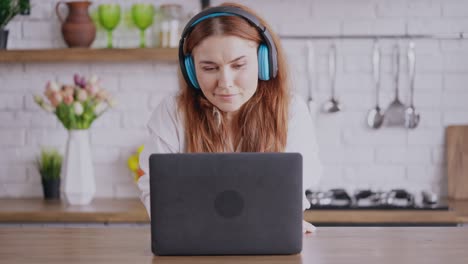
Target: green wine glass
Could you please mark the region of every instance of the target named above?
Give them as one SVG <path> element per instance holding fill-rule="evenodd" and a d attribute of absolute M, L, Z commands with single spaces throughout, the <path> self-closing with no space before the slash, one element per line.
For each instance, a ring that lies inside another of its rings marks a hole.
<path fill-rule="evenodd" d="M 133 4 L 131 8 L 131 15 L 133 23 L 140 29 L 140 47 L 142 48 L 146 47 L 146 45 L 145 30 L 153 24 L 153 20 L 155 15 L 155 9 L 153 5 L 151 4 L 145 4 L 139 3 L 137 4 Z"/>
<path fill-rule="evenodd" d="M 103 28 L 107 30 L 107 48 L 112 48 L 113 46 L 113 40 L 112 34 L 113 30 L 117 27 L 120 21 L 121 17 L 121 9 L 119 4 L 102 4 L 98 6 L 98 12 L 99 22 Z"/>

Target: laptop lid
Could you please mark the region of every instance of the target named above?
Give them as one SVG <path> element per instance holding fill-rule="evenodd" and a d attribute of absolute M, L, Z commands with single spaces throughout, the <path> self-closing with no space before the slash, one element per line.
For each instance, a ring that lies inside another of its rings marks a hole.
<path fill-rule="evenodd" d="M 302 194 L 302 156 L 298 153 L 188 153 L 184 154 L 151 154 L 150 160 L 151 228 L 153 253 L 157 255 L 259 255 L 296 254 L 302 250 Z"/>

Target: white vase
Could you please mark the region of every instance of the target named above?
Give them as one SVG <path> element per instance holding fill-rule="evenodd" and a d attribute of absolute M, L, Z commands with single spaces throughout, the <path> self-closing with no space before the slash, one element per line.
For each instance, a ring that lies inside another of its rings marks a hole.
<path fill-rule="evenodd" d="M 89 204 L 92 200 L 96 190 L 93 165 L 91 154 L 89 131 L 86 129 L 81 130 L 69 130 L 66 150 L 61 171 L 61 175 L 64 179 L 62 189 L 63 195 L 69 204 L 76 205 L 84 205 Z"/>

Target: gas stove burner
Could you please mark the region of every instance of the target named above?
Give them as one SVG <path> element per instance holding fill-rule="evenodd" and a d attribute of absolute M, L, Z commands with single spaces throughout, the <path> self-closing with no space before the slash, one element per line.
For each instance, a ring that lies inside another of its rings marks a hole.
<path fill-rule="evenodd" d="M 357 191 L 354 196 L 356 200 L 357 205 L 362 207 L 367 206 L 379 206 L 402 207 L 413 207 L 415 202 L 414 201 L 414 196 L 405 190 L 403 189 L 394 189 L 388 192 L 374 192 L 370 190 L 365 190 Z"/>
<path fill-rule="evenodd" d="M 428 205 L 432 205 L 437 204 L 438 200 L 439 200 L 437 194 L 427 191 L 422 191 L 423 203 Z"/>
<path fill-rule="evenodd" d="M 376 210 L 397 209 L 411 209 L 434 210 L 448 210 L 448 206 L 440 202 L 436 194 L 426 191 L 422 192 L 422 202 L 416 202 L 415 195 L 404 189 L 393 189 L 389 191 L 374 191 L 369 189 L 359 190 L 355 191 L 353 196 L 351 196 L 343 189 L 331 189 L 328 191 L 316 191 L 306 190 L 306 196 L 311 204 L 310 209 L 372 209 Z"/>
<path fill-rule="evenodd" d="M 352 200 L 348 193 L 343 189 L 332 189 L 325 192 L 313 192 L 309 190 L 306 191 L 306 196 L 313 207 L 314 206 L 322 206 L 343 207 L 347 207 L 351 206 Z"/>

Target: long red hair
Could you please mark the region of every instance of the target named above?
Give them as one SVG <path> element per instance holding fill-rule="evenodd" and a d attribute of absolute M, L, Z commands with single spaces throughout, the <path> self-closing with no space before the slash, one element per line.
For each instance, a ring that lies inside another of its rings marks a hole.
<path fill-rule="evenodd" d="M 178 107 L 184 117 L 186 152 L 230 152 L 234 151 L 249 152 L 282 152 L 286 148 L 288 125 L 288 112 L 290 100 L 289 85 L 286 62 L 279 38 L 272 31 L 270 26 L 252 10 L 242 5 L 230 3 L 226 3 L 222 6 L 232 6 L 240 8 L 254 15 L 270 32 L 277 48 L 278 62 L 278 72 L 276 78 L 265 81 L 259 80 L 256 92 L 239 110 L 239 115 L 237 119 L 237 124 L 232 124 L 238 128 L 238 133 L 230 140 L 225 121 L 225 113 L 221 112 L 221 121 L 213 114 L 214 105 L 206 99 L 201 90 L 196 90 L 188 86 L 179 71 L 179 77 L 181 90 L 178 96 Z M 221 16 L 204 20 L 195 26 L 187 38 L 184 52 L 189 53 L 205 38 L 215 35 L 224 35 L 235 36 L 259 43 L 263 41 L 257 29 L 249 24 L 245 19 L 235 16 Z M 229 147 L 232 141 L 234 148 Z"/>

